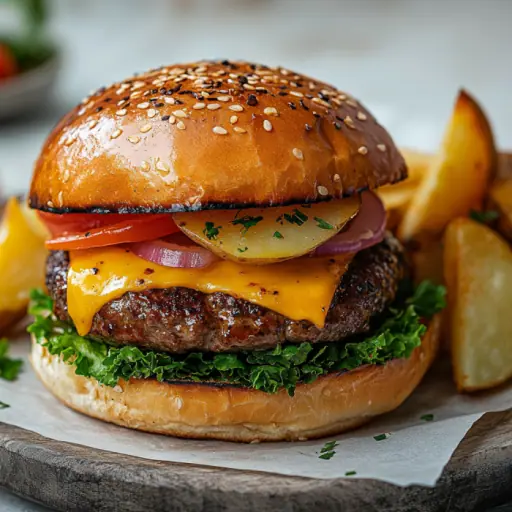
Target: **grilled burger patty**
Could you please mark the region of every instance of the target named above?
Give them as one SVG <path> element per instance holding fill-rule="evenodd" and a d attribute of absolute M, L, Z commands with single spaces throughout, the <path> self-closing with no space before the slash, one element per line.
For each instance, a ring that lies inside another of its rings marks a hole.
<path fill-rule="evenodd" d="M 104 305 L 94 317 L 90 336 L 104 339 L 110 343 L 135 345 L 154 350 L 171 352 L 252 350 L 272 347 L 280 343 L 320 342 L 339 341 L 349 336 L 369 331 L 372 320 L 388 308 L 395 298 L 399 282 L 408 274 L 402 247 L 394 237 L 389 235 L 381 243 L 358 253 L 343 276 L 333 298 L 324 328 L 320 329 L 307 321 L 295 321 L 265 308 L 223 293 L 206 294 L 192 289 L 177 287 L 136 292 L 127 292 L 123 296 Z M 46 282 L 49 292 L 55 303 L 54 312 L 60 320 L 71 321 L 67 311 L 67 275 L 69 264 L 68 252 L 54 251 L 47 257 Z"/>

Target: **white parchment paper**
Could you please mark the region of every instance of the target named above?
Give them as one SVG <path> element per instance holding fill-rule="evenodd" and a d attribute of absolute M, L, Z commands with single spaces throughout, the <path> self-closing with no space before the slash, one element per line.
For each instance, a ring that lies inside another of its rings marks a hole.
<path fill-rule="evenodd" d="M 512 404 L 512 385 L 484 395 L 470 396 L 457 394 L 451 379 L 449 366 L 444 355 L 409 399 L 397 410 L 354 432 L 322 440 L 291 443 L 237 444 L 224 442 L 184 440 L 134 431 L 111 425 L 86 417 L 67 408 L 55 399 L 40 383 L 33 372 L 27 359 L 29 348 L 28 339 L 12 342 L 12 355 L 26 358 L 23 371 L 18 380 L 12 383 L 0 380 L 0 400 L 9 404 L 9 408 L 0 410 L 0 420 L 38 433 L 52 439 L 75 443 L 100 449 L 151 459 L 266 472 L 324 479 L 342 477 L 348 472 L 356 471 L 356 475 L 346 478 L 375 478 L 399 485 L 420 484 L 433 486 L 453 452 L 473 423 L 485 412 L 508 409 Z M 336 454 L 329 460 L 319 459 L 319 451 L 327 440 L 337 440 Z M 391 433 L 385 440 L 377 441 L 373 437 L 383 433 Z M 434 414 L 433 422 L 420 419 L 424 414 Z"/>

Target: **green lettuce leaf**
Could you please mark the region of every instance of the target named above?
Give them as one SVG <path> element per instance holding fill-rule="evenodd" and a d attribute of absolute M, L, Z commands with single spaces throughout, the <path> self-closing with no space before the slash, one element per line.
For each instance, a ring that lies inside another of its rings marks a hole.
<path fill-rule="evenodd" d="M 76 366 L 76 374 L 91 377 L 108 386 L 115 386 L 119 380 L 155 378 L 161 381 L 215 382 L 253 388 L 272 394 L 283 388 L 292 396 L 298 383 L 310 383 L 322 375 L 332 372 L 348 371 L 365 364 L 383 364 L 392 359 L 409 357 L 414 349 L 419 346 L 426 327 L 421 320 L 430 317 L 445 306 L 443 287 L 424 282 L 415 291 L 400 307 L 390 309 L 386 317 L 371 335 L 348 342 L 318 344 L 304 343 L 279 345 L 273 349 L 230 353 L 195 352 L 184 354 L 172 354 L 139 349 L 135 346 L 114 347 L 100 341 L 78 335 L 74 327 L 67 323 L 57 320 L 52 313 L 52 300 L 40 291 L 32 291 L 30 313 L 35 317 L 34 322 L 28 329 L 51 354 L 59 355 L 68 363 Z"/>
<path fill-rule="evenodd" d="M 14 359 L 8 356 L 9 348 L 9 343 L 7 339 L 3 338 L 0 341 L 0 378 L 10 381 L 16 380 L 21 369 L 23 361 L 20 359 Z"/>

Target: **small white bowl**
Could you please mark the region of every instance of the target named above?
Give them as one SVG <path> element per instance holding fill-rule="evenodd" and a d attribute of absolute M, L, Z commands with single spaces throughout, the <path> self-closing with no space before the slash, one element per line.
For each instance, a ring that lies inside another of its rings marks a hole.
<path fill-rule="evenodd" d="M 20 74 L 0 81 L 0 120 L 12 118 L 37 108 L 42 103 L 47 101 L 55 83 L 60 66 L 60 57 L 58 52 L 53 56 L 35 68 L 31 69 Z"/>

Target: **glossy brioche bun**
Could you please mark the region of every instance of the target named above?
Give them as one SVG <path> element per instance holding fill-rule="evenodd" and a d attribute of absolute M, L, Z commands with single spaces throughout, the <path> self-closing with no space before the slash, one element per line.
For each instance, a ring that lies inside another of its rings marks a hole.
<path fill-rule="evenodd" d="M 395 409 L 412 393 L 433 361 L 438 348 L 440 331 L 439 315 L 432 320 L 422 342 L 409 359 L 394 360 L 382 366 L 367 366 L 342 374 L 330 374 L 310 384 L 300 384 L 292 398 L 283 390 L 273 395 L 251 389 L 227 386 L 223 387 L 200 384 L 177 384 L 161 383 L 155 380 L 138 380 L 122 381 L 115 389 L 101 385 L 94 380 L 75 375 L 75 367 L 64 362 L 58 357 L 50 355 L 46 349 L 34 341 L 32 351 L 32 364 L 40 379 L 53 394 L 71 408 L 90 416 L 130 428 L 188 438 L 208 438 L 242 442 L 261 441 L 302 440 L 331 435 L 362 425 L 375 416 Z"/>
<path fill-rule="evenodd" d="M 281 68 L 270 68 L 247 63 L 222 61 L 192 63 L 161 68 L 97 91 L 63 118 L 46 141 L 36 165 L 30 192 L 31 207 L 58 213 L 75 212 L 148 212 L 278 205 L 309 202 L 349 196 L 360 190 L 395 182 L 407 177 L 405 162 L 387 132 L 364 107 L 351 97 L 328 85 Z"/>

